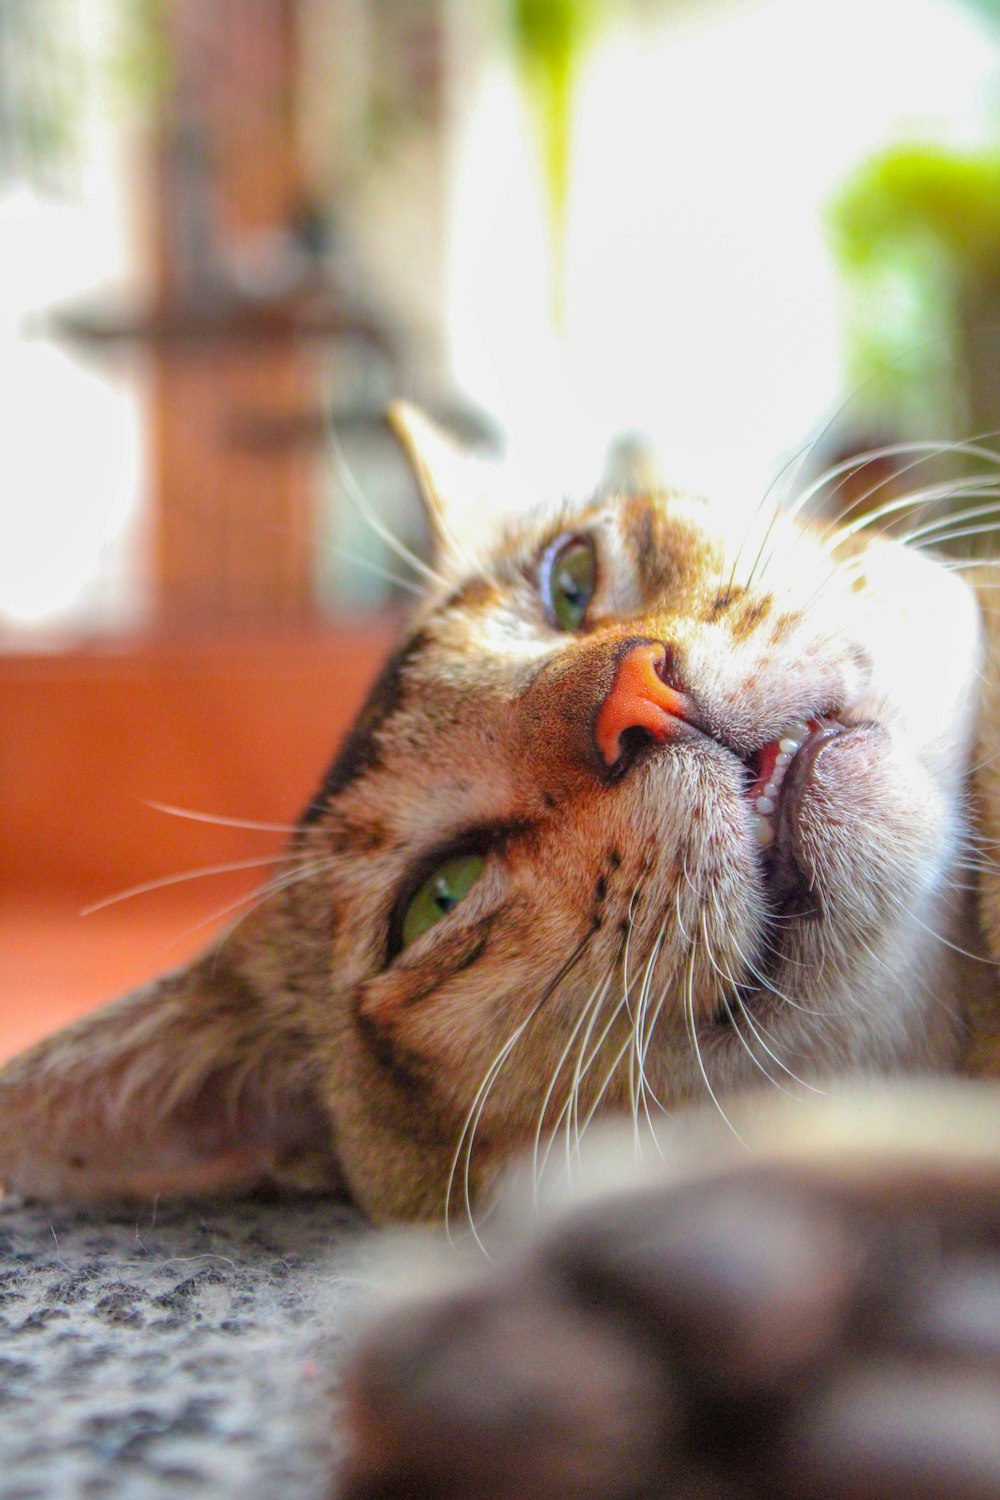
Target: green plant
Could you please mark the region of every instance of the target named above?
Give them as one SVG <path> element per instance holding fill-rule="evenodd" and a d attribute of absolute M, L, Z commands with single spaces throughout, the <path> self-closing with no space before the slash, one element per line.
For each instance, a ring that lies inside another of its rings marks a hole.
<path fill-rule="evenodd" d="M 855 387 L 877 387 L 879 400 L 904 429 L 961 417 L 957 405 L 971 396 L 961 390 L 958 366 L 968 359 L 967 340 L 971 319 L 984 317 L 984 309 L 1000 310 L 1000 148 L 992 146 L 962 152 L 938 144 L 889 147 L 859 168 L 831 205 L 829 227 L 845 290 L 848 374 Z"/>

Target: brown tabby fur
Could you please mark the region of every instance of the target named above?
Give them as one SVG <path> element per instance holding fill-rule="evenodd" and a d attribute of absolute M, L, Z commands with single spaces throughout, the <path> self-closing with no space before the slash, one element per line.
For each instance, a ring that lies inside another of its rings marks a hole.
<path fill-rule="evenodd" d="M 1000 1060 L 989 967 L 959 952 L 980 944 L 967 901 L 966 771 L 977 764 L 976 810 L 986 841 L 1000 838 L 1000 630 L 981 676 L 979 611 L 962 576 L 863 529 L 856 537 L 767 512 L 730 528 L 702 501 L 677 493 L 601 497 L 497 521 L 487 470 L 459 454 L 418 415 L 400 407 L 394 417 L 430 501 L 440 536 L 433 581 L 257 908 L 197 962 L 39 1045 L 0 1073 L 0 1175 L 9 1186 L 44 1195 L 154 1194 L 278 1185 L 344 1189 L 376 1219 L 437 1218 L 483 1196 L 509 1155 L 556 1132 L 565 1157 L 595 1112 L 627 1111 L 640 1131 L 663 1109 L 759 1084 L 798 1088 L 795 1078 L 953 1070 L 965 1046 L 969 1071 L 996 1073 Z M 816 904 L 771 922 L 766 876 L 750 828 L 742 760 L 798 719 L 830 714 L 854 729 L 823 751 L 799 828 Z M 636 640 L 660 641 L 709 733 L 682 732 L 615 780 L 594 750 L 594 721 L 624 651 Z M 485 873 L 452 915 L 393 958 L 387 955 L 391 912 L 405 890 L 472 830 L 488 857 Z M 537 573 L 542 551 L 564 531 L 596 538 L 598 587 L 584 633 L 559 632 L 545 619 Z M 992 953 L 1000 958 L 1000 885 L 983 880 L 983 928 Z M 775 947 L 776 967 L 738 1011 L 734 988 Z"/>

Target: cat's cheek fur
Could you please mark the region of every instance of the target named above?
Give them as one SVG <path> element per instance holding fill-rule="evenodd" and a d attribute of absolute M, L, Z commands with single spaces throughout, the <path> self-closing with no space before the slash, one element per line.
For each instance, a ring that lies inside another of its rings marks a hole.
<path fill-rule="evenodd" d="M 76 1023 L 17 1058 L 0 1074 L 0 1170 L 5 1187 L 41 1197 L 94 1198 L 242 1191 L 263 1186 L 339 1191 L 343 1187 L 320 1059 L 302 1011 L 288 994 L 264 996 L 256 989 L 251 976 L 215 955 L 176 975 L 165 978 Z"/>
<path fill-rule="evenodd" d="M 964 831 L 957 801 L 943 793 L 916 759 L 885 731 L 872 726 L 834 739 L 818 759 L 809 796 L 804 800 L 799 820 L 800 858 L 817 893 L 826 933 L 834 936 L 825 946 L 806 931 L 807 959 L 812 969 L 825 963 L 824 976 L 833 1002 L 841 1009 L 843 1042 L 829 1057 L 830 1066 L 945 1064 L 953 1060 L 958 1033 L 959 995 L 949 992 L 949 978 L 960 956 L 947 949 L 948 940 L 959 941 L 964 893 L 956 887 L 951 874 Z M 838 996 L 837 971 L 852 978 L 853 995 Z M 856 997 L 864 995 L 869 1002 L 859 1008 Z"/>
<path fill-rule="evenodd" d="M 953 861 L 961 829 L 953 806 L 927 774 L 884 729 L 876 725 L 865 725 L 832 738 L 818 757 L 796 817 L 797 860 L 809 890 L 815 892 L 822 919 L 849 940 L 872 939 L 939 895 L 941 874 Z"/>

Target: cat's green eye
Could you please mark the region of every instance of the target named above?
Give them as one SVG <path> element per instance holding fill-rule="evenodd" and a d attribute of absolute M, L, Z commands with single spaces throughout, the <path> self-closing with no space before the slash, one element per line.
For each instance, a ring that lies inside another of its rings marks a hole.
<path fill-rule="evenodd" d="M 405 948 L 449 913 L 470 891 L 482 874 L 486 861 L 482 855 L 467 854 L 453 856 L 434 869 L 418 888 L 406 906 L 400 931 L 400 947 Z"/>
<path fill-rule="evenodd" d="M 596 586 L 596 560 L 594 546 L 589 537 L 571 536 L 559 539 L 549 550 L 543 559 L 540 582 L 543 601 L 551 623 L 561 630 L 577 630 L 583 627 Z"/>

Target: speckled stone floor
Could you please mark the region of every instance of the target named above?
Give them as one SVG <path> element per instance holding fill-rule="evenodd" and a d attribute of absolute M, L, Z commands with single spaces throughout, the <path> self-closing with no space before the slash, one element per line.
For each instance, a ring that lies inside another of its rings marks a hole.
<path fill-rule="evenodd" d="M 329 1500 L 337 1458 L 336 1375 L 346 1336 L 369 1295 L 365 1226 L 347 1210 L 325 1200 L 77 1209 L 19 1203 L 0 1199 L 0 1500 L 272 1500 Z"/>

